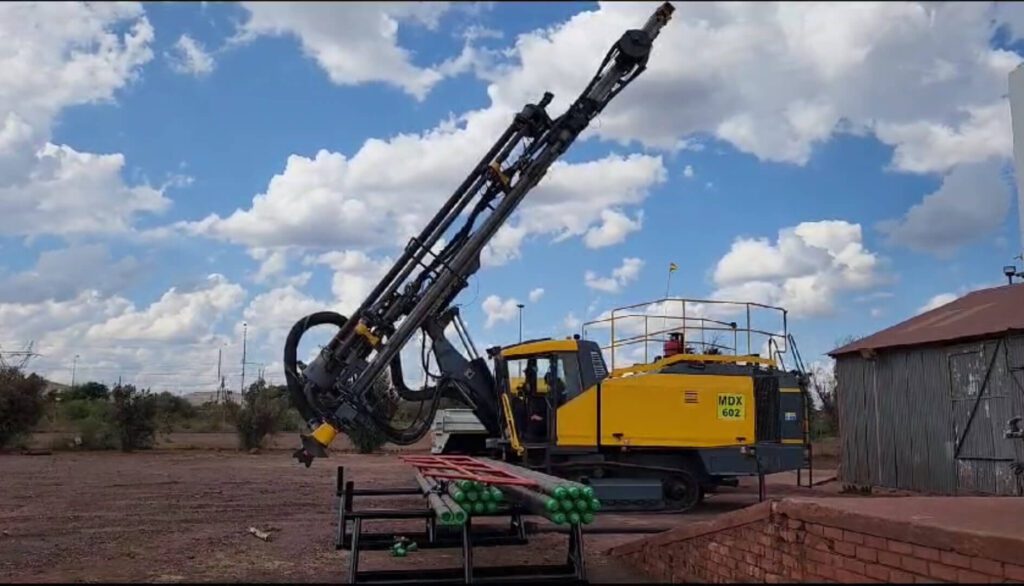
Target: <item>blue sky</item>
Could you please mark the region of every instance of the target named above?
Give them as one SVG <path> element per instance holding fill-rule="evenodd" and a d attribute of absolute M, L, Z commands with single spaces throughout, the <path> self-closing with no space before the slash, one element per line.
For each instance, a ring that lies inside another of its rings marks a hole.
<path fill-rule="evenodd" d="M 422 225 L 494 139 L 512 111 L 548 90 L 556 92 L 555 114 L 581 89 L 618 33 L 641 24 L 656 4 L 569 3 L 253 5 L 191 3 L 106 7 L 72 5 L 4 7 L 0 19 L 0 66 L 12 73 L 0 103 L 0 341 L 6 351 L 35 340 L 35 368 L 62 382 L 72 377 L 128 381 L 186 392 L 215 385 L 218 348 L 231 385 L 239 380 L 243 321 L 247 323 L 249 360 L 279 381 L 282 337 L 293 321 L 318 308 L 352 311 L 412 230 Z M 612 308 L 661 298 L 670 261 L 680 265 L 672 280 L 672 295 L 785 305 L 805 359 L 816 360 L 842 336 L 868 334 L 913 315 L 929 303 L 1000 282 L 1000 269 L 1020 250 L 1005 75 L 1020 62 L 1020 8 L 1013 4 L 726 5 L 682 5 L 656 45 L 650 69 L 625 91 L 530 197 L 488 254 L 489 260 L 459 300 L 478 345 L 514 341 L 519 334 L 514 302 L 524 301 L 524 336 L 566 335 Z M 32 37 L 14 22 L 45 23 L 52 32 Z M 60 146 L 78 156 L 45 154 Z"/>

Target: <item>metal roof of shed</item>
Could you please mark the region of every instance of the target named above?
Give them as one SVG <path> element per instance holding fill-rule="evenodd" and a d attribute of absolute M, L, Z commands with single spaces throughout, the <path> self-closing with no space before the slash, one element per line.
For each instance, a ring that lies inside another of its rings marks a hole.
<path fill-rule="evenodd" d="M 1016 284 L 975 291 L 946 304 L 871 335 L 831 351 L 830 357 L 863 350 L 915 345 L 989 336 L 1015 330 L 1024 330 L 1024 284 Z"/>

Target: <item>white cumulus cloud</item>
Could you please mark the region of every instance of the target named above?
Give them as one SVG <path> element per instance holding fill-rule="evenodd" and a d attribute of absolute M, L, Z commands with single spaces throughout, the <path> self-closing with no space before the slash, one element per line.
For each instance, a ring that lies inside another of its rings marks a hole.
<path fill-rule="evenodd" d="M 804 223 L 780 230 L 774 243 L 764 238 L 737 238 L 729 252 L 719 260 L 712 276 L 718 288 L 711 296 L 715 299 L 734 301 L 749 301 L 782 306 L 798 317 L 827 315 L 833 312 L 838 296 L 847 291 L 867 290 L 881 282 L 879 258 L 863 246 L 861 226 L 840 220 L 829 220 Z"/>
<path fill-rule="evenodd" d="M 999 229 L 1011 206 L 1010 184 L 1003 165 L 994 159 L 985 162 L 959 165 L 947 175 L 938 189 L 910 208 L 902 218 L 879 223 L 878 228 L 887 235 L 890 243 L 905 246 L 914 250 L 930 252 L 942 256 L 948 256 L 958 247 L 995 233 Z"/>
<path fill-rule="evenodd" d="M 611 275 L 606 277 L 599 276 L 596 272 L 589 270 L 585 272 L 584 283 L 588 288 L 609 293 L 617 293 L 621 291 L 628 285 L 636 280 L 645 263 L 642 259 L 634 257 L 624 258 L 620 266 L 612 270 Z"/>
<path fill-rule="evenodd" d="M 519 301 L 514 298 L 503 299 L 497 295 L 489 295 L 483 302 L 481 307 L 486 316 L 485 328 L 491 328 L 498 323 L 511 321 L 517 318 Z"/>
<path fill-rule="evenodd" d="M 436 66 L 419 66 L 413 63 L 413 54 L 398 43 L 399 27 L 414 25 L 434 29 L 439 19 L 450 7 L 447 2 L 425 3 L 336 3 L 246 2 L 242 6 L 249 12 L 249 18 L 242 26 L 240 40 L 262 35 L 290 35 L 298 39 L 305 54 L 314 59 L 335 84 L 354 85 L 372 82 L 389 83 L 420 99 L 424 98 L 433 86 L 444 77 Z"/>
<path fill-rule="evenodd" d="M 170 67 L 174 72 L 200 77 L 212 73 L 214 66 L 214 61 L 201 42 L 197 41 L 187 34 L 182 34 L 166 56 Z"/>

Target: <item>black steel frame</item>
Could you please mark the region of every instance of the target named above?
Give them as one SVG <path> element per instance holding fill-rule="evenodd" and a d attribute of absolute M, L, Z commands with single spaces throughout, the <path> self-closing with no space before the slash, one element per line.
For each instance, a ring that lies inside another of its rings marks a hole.
<path fill-rule="evenodd" d="M 473 547 L 529 544 L 522 512 L 516 506 L 474 517 L 508 517 L 509 528 L 474 527 L 469 518 L 462 527 L 455 528 L 438 525 L 433 511 L 425 502 L 421 508 L 368 509 L 356 510 L 353 505 L 355 497 L 377 497 L 426 496 L 419 487 L 356 489 L 353 481 L 344 481 L 344 466 L 338 466 L 336 491 L 339 511 L 335 542 L 335 550 L 349 550 L 348 583 L 451 583 L 510 582 L 562 582 L 587 583 L 582 530 L 580 525 L 574 525 L 569 531 L 567 558 L 565 564 L 474 567 Z M 360 552 L 391 549 L 394 539 L 394 531 L 365 531 L 363 521 L 423 519 L 426 525 L 423 532 L 401 532 L 423 550 L 461 547 L 461 567 L 431 569 L 359 570 Z"/>

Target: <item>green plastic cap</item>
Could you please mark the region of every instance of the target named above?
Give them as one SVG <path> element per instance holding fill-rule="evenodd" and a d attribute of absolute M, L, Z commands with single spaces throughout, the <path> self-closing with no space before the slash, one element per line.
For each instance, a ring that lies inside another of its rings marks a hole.
<path fill-rule="evenodd" d="M 486 507 L 484 503 L 480 501 L 473 503 L 473 514 L 481 514 L 486 511 Z"/>
<path fill-rule="evenodd" d="M 571 524 L 579 524 L 581 519 L 580 514 L 576 512 L 572 512 L 568 514 L 568 519 Z"/>
<path fill-rule="evenodd" d="M 579 498 L 580 494 L 580 488 L 574 485 L 567 488 L 568 496 L 574 499 Z"/>
<path fill-rule="evenodd" d="M 565 524 L 567 521 L 566 514 L 559 512 L 553 514 L 550 518 L 554 523 L 559 524 Z"/>
<path fill-rule="evenodd" d="M 574 501 L 575 509 L 580 512 L 587 512 L 590 508 L 590 504 L 588 500 L 581 498 Z"/>
<path fill-rule="evenodd" d="M 593 487 L 589 486 L 584 486 L 582 489 L 583 496 L 589 499 L 594 498 L 595 494 Z"/>
<path fill-rule="evenodd" d="M 475 502 L 479 500 L 480 496 L 479 492 L 475 491 L 470 491 L 466 492 L 466 498 L 467 498 L 469 502 Z"/>
<path fill-rule="evenodd" d="M 559 505 L 559 501 L 550 498 L 545 501 L 544 505 L 546 510 L 551 513 L 557 513 L 561 507 Z"/>
<path fill-rule="evenodd" d="M 594 520 L 594 516 L 591 512 L 587 512 L 580 515 L 581 520 L 583 524 L 591 524 Z"/>
<path fill-rule="evenodd" d="M 559 500 L 567 498 L 569 496 L 567 490 L 563 487 L 560 486 L 555 488 L 552 492 L 553 492 L 552 496 Z"/>
<path fill-rule="evenodd" d="M 495 501 L 491 501 L 486 503 L 486 512 L 491 513 L 495 513 L 498 509 L 498 505 Z"/>

